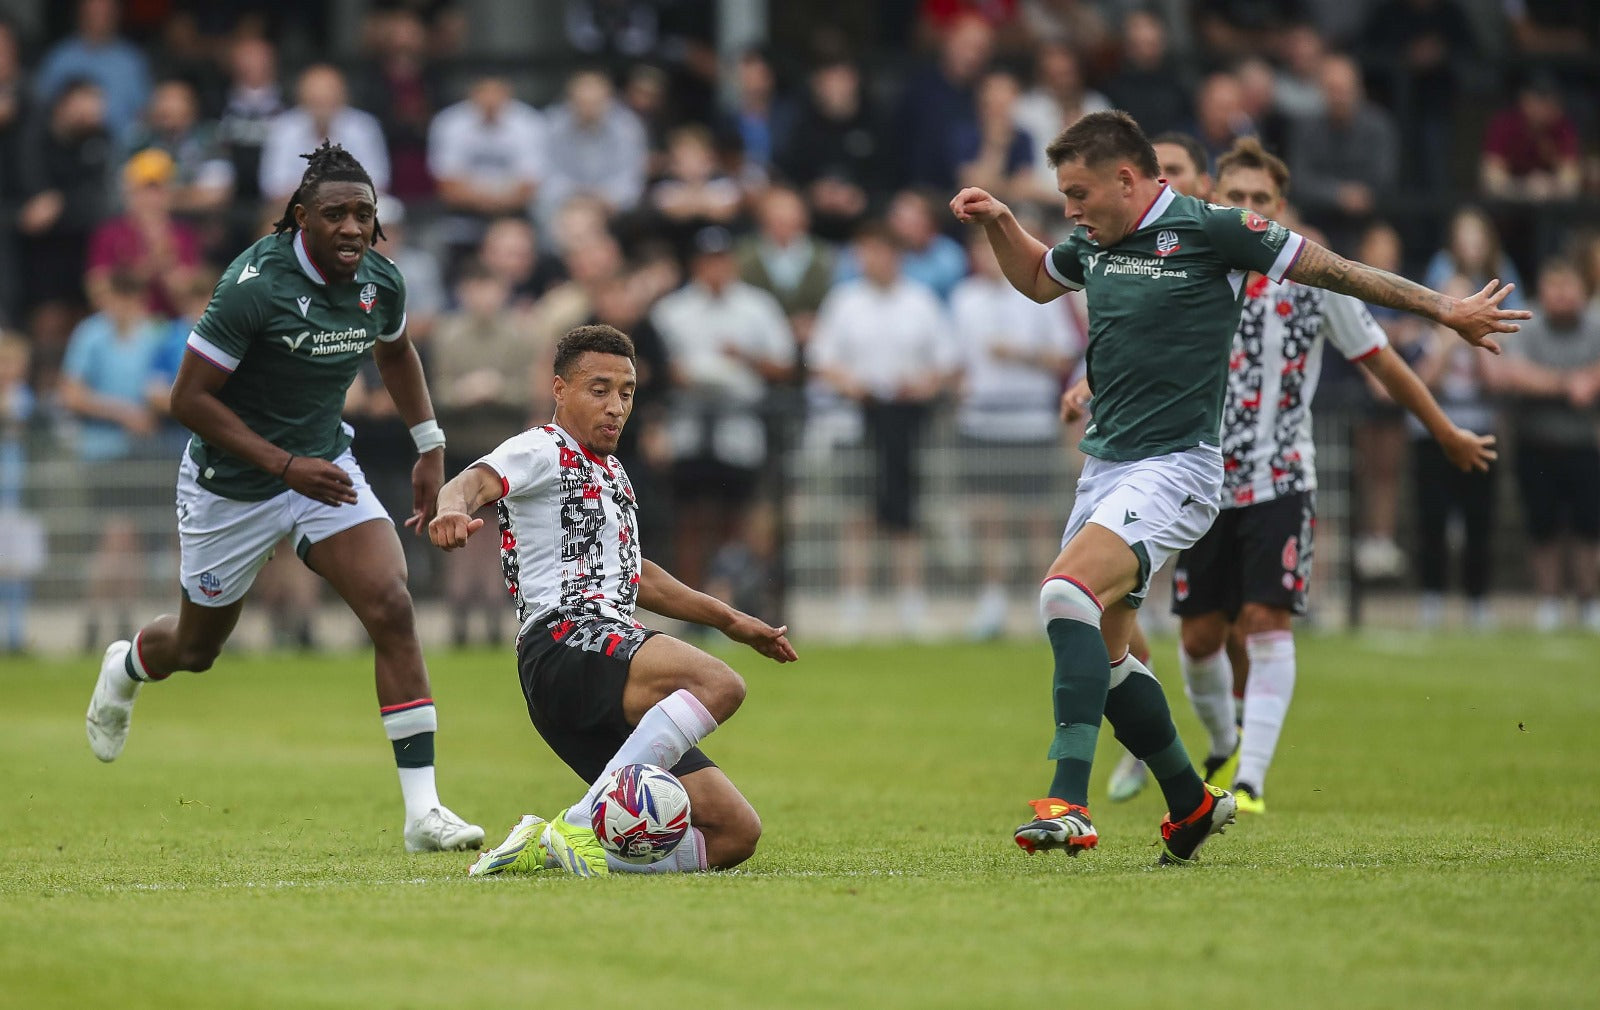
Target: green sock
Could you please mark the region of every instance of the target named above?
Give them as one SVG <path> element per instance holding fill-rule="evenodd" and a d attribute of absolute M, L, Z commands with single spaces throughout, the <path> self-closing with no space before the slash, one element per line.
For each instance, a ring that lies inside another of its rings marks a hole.
<path fill-rule="evenodd" d="M 1101 720 L 1106 704 L 1110 674 L 1109 659 L 1098 627 L 1073 619 L 1049 620 L 1047 632 L 1055 659 L 1053 691 L 1056 732 L 1048 757 L 1056 761 L 1056 770 L 1048 795 L 1072 804 L 1087 805 L 1089 778 Z"/>
<path fill-rule="evenodd" d="M 1160 786 L 1173 819 L 1178 820 L 1198 809 L 1205 799 L 1204 785 L 1178 735 L 1161 685 L 1142 663 L 1130 655 L 1118 665 L 1134 664 L 1120 684 L 1107 692 L 1104 709 L 1117 739 L 1137 758 L 1144 761 Z"/>

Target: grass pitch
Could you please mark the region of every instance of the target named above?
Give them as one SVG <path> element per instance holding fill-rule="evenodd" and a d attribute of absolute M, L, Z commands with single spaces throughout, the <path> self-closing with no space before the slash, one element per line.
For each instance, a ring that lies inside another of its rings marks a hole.
<path fill-rule="evenodd" d="M 468 880 L 464 855 L 404 855 L 397 781 L 374 707 L 368 657 L 226 657 L 213 672 L 145 690 L 124 757 L 103 767 L 89 754 L 81 725 L 96 663 L 4 661 L 0 748 L 8 801 L 0 827 L 0 1007 L 429 1007 L 985 1007 L 1009 1005 L 1298 1007 L 1593 1006 L 1600 987 L 1596 822 L 1600 822 L 1600 645 L 1594 639 L 1504 636 L 1488 638 L 1301 639 L 1299 690 L 1268 790 L 1270 811 L 1211 843 L 1199 868 L 1154 869 L 1160 803 L 1154 787 L 1127 805 L 1093 804 L 1102 847 L 1078 860 L 1020 855 L 1008 835 L 1049 777 L 1048 657 L 1044 645 L 807 649 L 791 668 L 729 652 L 752 685 L 746 709 L 707 746 L 762 811 L 767 831 L 759 856 L 737 873 L 671 878 Z M 525 809 L 547 815 L 581 791 L 528 726 L 508 652 L 433 656 L 443 797 L 497 840 Z M 1172 642 L 1158 642 L 1156 661 L 1193 752 L 1204 745 L 1180 691 Z M 1104 733 L 1095 791 L 1115 758 Z"/>

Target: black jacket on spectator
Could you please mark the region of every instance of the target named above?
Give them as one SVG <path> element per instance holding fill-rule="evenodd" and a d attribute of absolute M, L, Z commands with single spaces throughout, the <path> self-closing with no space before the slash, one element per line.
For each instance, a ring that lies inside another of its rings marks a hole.
<path fill-rule="evenodd" d="M 1191 118 L 1192 100 L 1177 68 L 1170 61 L 1161 68 L 1154 70 L 1125 69 L 1107 81 L 1102 89 L 1114 107 L 1129 112 L 1148 136 L 1183 129 Z"/>
<path fill-rule="evenodd" d="M 92 230 L 110 214 L 111 175 L 115 142 L 104 126 L 79 134 L 59 135 L 48 128 L 48 115 L 38 117 L 19 153 L 18 173 L 23 200 L 53 189 L 62 192 L 64 208 L 52 226 L 42 233 L 24 237 L 23 250 L 27 279 L 22 300 L 29 306 L 59 299 L 81 301 L 87 242 Z"/>

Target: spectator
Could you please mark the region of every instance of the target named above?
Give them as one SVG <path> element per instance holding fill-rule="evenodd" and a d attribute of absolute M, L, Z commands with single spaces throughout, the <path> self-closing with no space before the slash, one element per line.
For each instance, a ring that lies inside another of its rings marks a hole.
<path fill-rule="evenodd" d="M 568 200 L 579 194 L 599 197 L 613 214 L 634 209 L 644 189 L 647 148 L 644 129 L 636 115 L 616 101 L 609 79 L 596 70 L 575 73 L 568 81 L 565 102 L 548 112 L 549 175 L 540 190 L 541 217 L 548 222 Z"/>
<path fill-rule="evenodd" d="M 1322 35 L 1310 23 L 1297 23 L 1286 28 L 1280 36 L 1278 55 L 1281 68 L 1277 72 L 1274 90 L 1276 104 L 1290 121 L 1321 115 L 1325 110 L 1325 101 L 1320 82 L 1321 68 L 1327 54 Z"/>
<path fill-rule="evenodd" d="M 741 54 L 737 69 L 737 97 L 735 106 L 728 113 L 733 133 L 737 137 L 743 160 L 742 176 L 751 180 L 763 180 L 769 176 L 781 140 L 792 127 L 795 114 L 792 102 L 779 93 L 777 75 L 767 54 L 759 49 L 750 49 Z"/>
<path fill-rule="evenodd" d="M 1148 136 L 1182 128 L 1191 116 L 1191 102 L 1178 68 L 1169 55 L 1167 28 L 1158 15 L 1149 10 L 1135 9 L 1126 15 L 1123 25 L 1124 52 L 1122 65 L 1116 74 L 1105 83 L 1104 91 L 1114 107 L 1127 111 L 1137 120 Z"/>
<path fill-rule="evenodd" d="M 363 107 L 372 111 L 387 147 L 389 181 L 378 187 L 408 201 L 432 197 L 434 189 L 430 168 L 429 132 L 438 104 L 439 85 L 435 68 L 430 65 L 428 29 L 417 12 L 401 8 L 384 14 L 378 22 L 374 42 L 376 62 L 358 90 Z"/>
<path fill-rule="evenodd" d="M 92 501 L 99 538 L 87 579 L 85 641 L 89 649 L 104 639 L 100 627 L 108 614 L 115 618 L 117 637 L 131 637 L 128 603 L 138 598 L 143 565 L 135 517 L 141 507 L 155 506 L 161 498 L 144 494 L 139 481 L 130 485 L 123 465 L 129 459 L 152 458 L 156 451 L 157 416 L 147 403 L 148 380 L 166 335 L 162 324 L 148 315 L 145 306 L 147 290 L 143 279 L 121 270 L 109 277 L 102 311 L 86 319 L 73 331 L 62 367 L 59 395 L 61 406 L 80 422 L 76 440 L 78 458 L 83 464 L 85 507 Z"/>
<path fill-rule="evenodd" d="M 390 166 L 386 142 L 379 122 L 370 114 L 349 106 L 344 75 L 331 64 L 315 64 L 301 73 L 297 89 L 298 105 L 274 119 L 263 144 L 259 177 L 261 193 L 268 201 L 284 201 L 294 192 L 305 170 L 302 155 L 315 149 L 325 139 L 341 145 L 365 167 L 379 193 L 389 190 Z"/>
<path fill-rule="evenodd" d="M 552 349 L 562 335 L 588 318 L 594 312 L 594 299 L 600 285 L 621 273 L 624 263 L 620 246 L 611 233 L 602 231 L 592 235 L 585 241 L 573 244 L 565 253 L 564 266 L 569 279 L 549 289 L 529 310 L 530 328 L 537 346 Z M 536 388 L 536 412 L 545 413 L 549 394 L 546 388 Z M 491 270 L 500 271 L 492 259 L 485 258 Z"/>
<path fill-rule="evenodd" d="M 823 243 L 813 240 L 809 233 L 807 207 L 795 190 L 779 185 L 766 190 L 757 206 L 758 233 L 743 240 L 737 253 L 741 279 L 773 295 L 783 309 L 799 346 L 803 348 L 810 337 L 816 313 L 831 287 L 834 269 L 832 251 Z"/>
<path fill-rule="evenodd" d="M 262 198 L 260 182 L 262 153 L 273 122 L 286 108 L 278 78 L 276 54 L 270 42 L 257 37 L 244 37 L 235 41 L 229 51 L 230 82 L 219 124 L 219 138 L 233 166 L 235 194 L 246 215 Z"/>
<path fill-rule="evenodd" d="M 176 294 L 188 283 L 200 261 L 199 239 L 190 226 L 173 218 L 175 166 L 172 158 L 160 148 L 142 150 L 127 161 L 121 172 L 124 213 L 101 224 L 90 238 L 84 283 L 92 304 L 103 308 L 111 274 L 125 271 L 145 285 L 148 311 L 166 319 L 176 315 Z"/>
<path fill-rule="evenodd" d="M 1462 277 L 1477 290 L 1494 278 L 1504 284 L 1515 284 L 1519 289 L 1508 294 L 1502 303 L 1506 308 L 1519 309 L 1524 307 L 1521 279 L 1515 266 L 1503 250 L 1494 224 L 1481 208 L 1469 205 L 1459 208 L 1451 218 L 1446 246 L 1438 250 L 1429 262 L 1422 282 L 1435 290 L 1443 291 L 1443 284 L 1453 277 Z"/>
<path fill-rule="evenodd" d="M 847 237 L 878 200 L 886 198 L 889 185 L 888 127 L 870 109 L 862 93 L 859 70 L 850 62 L 838 58 L 821 64 L 811 72 L 809 98 L 802 108 L 787 143 L 779 148 L 778 165 L 782 173 L 804 193 L 819 235 L 832 241 Z"/>
<path fill-rule="evenodd" d="M 1414 417 L 1408 417 L 1415 486 L 1419 581 L 1423 591 L 1419 624 L 1424 628 L 1434 628 L 1441 624 L 1448 582 L 1450 525 L 1459 518 L 1463 531 L 1462 558 L 1463 583 L 1469 607 L 1469 625 L 1477 630 L 1491 630 L 1495 623 L 1488 599 L 1491 569 L 1496 470 L 1458 470 Z M 1454 332 L 1434 325 L 1412 365 L 1453 424 L 1480 434 L 1495 435 L 1498 419 L 1487 394 L 1486 354 L 1461 342 Z M 1467 297 L 1482 286 L 1460 276 L 1447 278 L 1435 289 L 1455 297 Z"/>
<path fill-rule="evenodd" d="M 1012 72 L 997 69 L 989 71 L 981 78 L 977 91 L 977 122 L 954 129 L 950 137 L 958 167 L 957 174 L 959 186 L 980 186 L 1004 201 L 1024 199 L 1037 195 L 1032 183 L 1034 149 L 1049 141 L 1038 141 L 1018 125 L 1015 114 L 1021 86 Z"/>
<path fill-rule="evenodd" d="M 1033 184 L 1030 189 L 1030 199 L 1056 207 L 1059 202 L 1056 173 L 1044 153 L 1046 147 L 1057 135 L 1086 114 L 1111 108 L 1110 101 L 1102 94 L 1086 87 L 1079 58 L 1067 40 L 1044 42 L 1035 53 L 1034 87 L 1017 99 L 1015 114 L 1016 124 L 1032 138 Z"/>
<path fill-rule="evenodd" d="M 406 292 L 406 332 L 411 341 L 424 345 L 429 339 L 438 316 L 444 309 L 447 301 L 442 268 L 432 252 L 409 241 L 410 230 L 405 204 L 393 196 L 379 196 L 377 217 L 383 224 L 384 236 L 374 243 L 374 249 L 395 262 L 405 280 Z"/>
<path fill-rule="evenodd" d="M 1569 199 L 1577 195 L 1581 182 L 1578 131 L 1562 107 L 1560 93 L 1552 77 L 1536 72 L 1521 85 L 1515 105 L 1499 112 L 1490 123 L 1483 143 L 1480 179 L 1484 192 L 1498 198 L 1534 201 Z"/>
<path fill-rule="evenodd" d="M 795 340 L 778 302 L 771 294 L 739 280 L 731 233 L 720 227 L 707 227 L 695 234 L 688 284 L 658 301 L 650 316 L 665 345 L 675 389 L 672 409 L 673 499 L 676 515 L 675 560 L 680 578 L 691 586 L 704 585 L 705 561 L 725 543 L 744 538 L 744 522 L 768 453 L 767 425 L 759 410 L 770 386 L 788 381 L 795 367 Z"/>
<path fill-rule="evenodd" d="M 648 199 L 649 212 L 658 223 L 658 228 L 676 247 L 686 250 L 693 235 L 708 225 L 729 225 L 739 215 L 743 196 L 738 184 L 721 172 L 710 131 L 704 126 L 693 124 L 676 128 L 669 138 L 667 171 L 665 177 L 651 187 Z"/>
<path fill-rule="evenodd" d="M 0 525 L 7 533 L 7 549 L 0 553 L 0 655 L 18 654 L 26 648 L 26 621 L 32 578 L 44 568 L 46 539 L 43 526 L 35 516 L 22 510 L 26 473 L 26 430 L 35 410 L 35 398 L 27 380 L 29 369 L 29 346 L 23 339 L 0 333 Z"/>
<path fill-rule="evenodd" d="M 33 82 L 38 101 L 50 105 L 74 82 L 85 80 L 95 82 L 104 98 L 106 109 L 105 121 L 121 136 L 126 136 L 136 125 L 150 94 L 150 76 L 146 57 L 138 47 L 118 36 L 119 6 L 116 0 L 78 0 L 76 33 L 60 41 L 45 54 L 34 76 Z"/>
<path fill-rule="evenodd" d="M 520 430 L 529 424 L 537 349 L 528 335 L 526 318 L 506 312 L 511 290 L 505 280 L 478 261 L 467 261 L 456 284 L 459 310 L 441 318 L 430 349 L 430 382 L 440 423 L 450 434 L 446 472 L 459 473 L 501 442 L 506 432 Z M 488 644 L 500 642 L 503 587 L 497 562 L 499 541 L 485 536 L 482 543 L 444 561 L 447 600 L 450 606 L 452 639 L 458 647 L 466 645 L 470 634 L 469 619 L 476 611 L 484 614 Z M 491 508 L 485 516 L 492 522 Z"/>
<path fill-rule="evenodd" d="M 639 63 L 629 67 L 621 89 L 621 104 L 634 114 L 644 128 L 648 153 L 646 157 L 646 179 L 656 178 L 665 171 L 667 162 L 667 138 L 676 118 L 670 103 L 670 80 L 668 74 L 658 66 L 646 63 Z"/>
<path fill-rule="evenodd" d="M 105 122 L 105 106 L 99 86 L 84 79 L 61 87 L 46 119 L 36 125 L 23 147 L 19 175 L 22 204 L 16 217 L 23 263 L 23 306 L 38 352 L 34 364 L 40 384 L 53 383 L 53 373 L 69 333 L 84 312 L 83 283 L 86 247 L 92 230 L 107 214 L 113 143 Z"/>
<path fill-rule="evenodd" d="M 1450 183 L 1449 164 L 1455 117 L 1465 70 L 1477 60 L 1479 45 L 1466 15 L 1455 0 L 1384 0 L 1370 9 L 1359 50 L 1374 76 L 1374 83 L 1388 108 L 1395 109 L 1395 117 L 1407 136 L 1405 178 L 1410 185 L 1442 188 Z"/>
<path fill-rule="evenodd" d="M 960 244 L 938 230 L 938 210 L 931 196 L 918 191 L 906 190 L 896 195 L 889 207 L 887 225 L 897 245 L 896 268 L 905 278 L 931 290 L 942 300 L 947 300 L 955 285 L 967 274 L 967 257 Z M 843 281 L 856 279 L 864 274 L 864 265 L 856 255 L 860 242 L 840 253 L 835 280 Z"/>
<path fill-rule="evenodd" d="M 1193 6 L 1193 17 L 1199 41 L 1208 56 L 1217 61 L 1228 62 L 1265 51 L 1282 27 L 1284 16 L 1296 6 L 1293 2 L 1265 2 L 1261 0 L 1196 0 Z"/>
<path fill-rule="evenodd" d="M 976 129 L 975 87 L 988 62 L 993 44 L 993 31 L 981 17 L 966 13 L 953 21 L 941 40 L 937 62 L 911 75 L 907 81 L 897 120 L 899 127 L 899 175 L 912 185 L 924 185 L 941 191 L 954 189 L 960 164 L 951 140 L 956 131 Z"/>
<path fill-rule="evenodd" d="M 1114 49 L 1116 41 L 1100 5 L 1090 0 L 1022 0 L 1022 20 L 1030 36 L 1045 46 L 1053 47 L 1063 45 L 1071 46 L 1074 55 L 1084 59 L 1092 66 L 1099 66 Z"/>
<path fill-rule="evenodd" d="M 429 168 L 436 183 L 441 204 L 450 214 L 439 224 L 438 236 L 455 251 L 479 244 L 491 220 L 505 215 L 527 215 L 545 170 L 546 130 L 543 116 L 531 106 L 515 99 L 509 79 L 487 74 L 474 80 L 467 98 L 438 112 L 429 128 L 428 147 Z"/>
<path fill-rule="evenodd" d="M 1194 136 L 1207 151 L 1207 171 L 1217 158 L 1230 149 L 1238 137 L 1254 135 L 1255 127 L 1245 110 L 1243 89 L 1237 77 L 1229 73 L 1218 72 L 1210 75 L 1203 81 L 1196 100 Z"/>
<path fill-rule="evenodd" d="M 1285 150 L 1288 137 L 1289 121 L 1280 108 L 1278 101 L 1278 75 L 1269 62 L 1260 57 L 1252 56 L 1240 62 L 1233 72 L 1241 91 L 1241 122 L 1248 122 L 1267 150 L 1281 155 Z"/>
<path fill-rule="evenodd" d="M 1338 55 L 1326 57 L 1320 73 L 1325 105 L 1324 114 L 1297 121 L 1292 131 L 1291 153 L 1292 175 L 1296 181 L 1297 201 L 1308 219 L 1327 230 L 1335 245 L 1341 247 L 1354 238 L 1356 225 L 1374 213 L 1379 195 L 1393 191 L 1398 179 L 1398 141 L 1395 127 L 1386 114 L 1365 99 L 1357 65 L 1348 57 Z"/>
<path fill-rule="evenodd" d="M 187 445 L 190 433 L 170 416 L 171 389 L 186 353 L 188 336 L 210 302 L 220 271 L 202 266 L 201 270 L 191 271 L 187 281 L 174 291 L 175 316 L 166 323 L 166 336 L 153 361 L 147 381 L 146 402 L 159 417 L 157 439 L 162 448 L 162 455 L 177 459 Z"/>
<path fill-rule="evenodd" d="M 872 488 L 872 518 L 848 520 L 841 541 L 841 577 L 839 626 L 847 635 L 861 632 L 868 612 L 866 595 L 872 542 L 892 543 L 901 629 L 916 636 L 927 632 L 923 541 L 918 531 L 919 448 L 933 402 L 947 389 L 959 358 L 942 305 L 931 290 L 901 274 L 899 244 L 886 226 L 870 222 L 859 232 L 852 251 L 862 266 L 862 278 L 838 285 L 824 301 L 808 351 L 809 370 L 834 394 L 859 407 L 865 421 L 871 457 L 866 473 Z"/>
<path fill-rule="evenodd" d="M 214 126 L 200 122 L 198 97 L 192 85 L 185 81 L 170 79 L 158 83 L 153 91 L 143 126 L 135 131 L 127 150 L 134 152 L 155 148 L 169 155 L 175 169 L 171 194 L 172 211 L 184 215 L 210 215 L 226 206 L 233 196 L 234 167 L 221 146 Z"/>
<path fill-rule="evenodd" d="M 1529 555 L 1538 603 L 1535 621 L 1538 631 L 1552 631 L 1562 624 L 1563 557 L 1569 561 L 1569 582 L 1580 604 L 1583 626 L 1600 634 L 1600 501 L 1600 454 L 1592 409 L 1600 392 L 1600 319 L 1584 311 L 1586 295 L 1580 271 L 1569 260 L 1551 259 L 1542 266 L 1538 280 L 1538 310 L 1514 340 L 1507 340 L 1505 360 L 1495 362 L 1492 374 L 1498 387 L 1516 397 L 1516 468 L 1531 547 Z"/>
<path fill-rule="evenodd" d="M 15 30 L 8 22 L 0 18 L 0 219 L 14 223 L 20 186 L 17 176 L 30 101 L 26 74 L 20 61 Z M 18 317 L 20 263 L 14 241 L 13 228 L 9 225 L 0 229 L 0 319 L 15 321 Z"/>
<path fill-rule="evenodd" d="M 1587 287 L 1590 292 L 1589 311 L 1595 313 L 1600 319 L 1600 234 L 1592 234 L 1579 246 L 1577 259 L 1582 265 Z"/>
<path fill-rule="evenodd" d="M 958 420 L 965 493 L 981 563 L 982 586 L 968 631 L 977 639 L 997 638 L 1004 630 L 1008 612 L 1007 590 L 1015 572 L 1032 579 L 1037 559 L 1058 548 L 1059 520 L 1056 513 L 1062 493 L 1065 461 L 1058 410 L 1061 392 L 1077 358 L 1073 335 L 1063 303 L 1039 305 L 1009 285 L 982 229 L 973 229 L 967 243 L 974 273 L 955 288 L 951 299 L 952 333 L 961 350 L 961 402 Z"/>
<path fill-rule="evenodd" d="M 553 258 L 541 254 L 536 232 L 532 224 L 524 217 L 512 216 L 497 219 L 488 226 L 479 248 L 478 256 L 483 265 L 508 285 L 510 310 L 521 313 L 530 311 L 539 300 L 565 280 L 566 272 Z M 597 233 L 593 238 L 611 242 L 608 235 Z"/>

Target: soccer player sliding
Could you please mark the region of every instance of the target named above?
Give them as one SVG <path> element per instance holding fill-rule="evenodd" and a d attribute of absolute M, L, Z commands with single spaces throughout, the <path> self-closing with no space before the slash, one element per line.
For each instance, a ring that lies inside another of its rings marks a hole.
<path fill-rule="evenodd" d="M 632 407 L 637 382 L 633 342 L 614 327 L 591 324 L 568 331 L 555 348 L 553 390 L 556 407 L 552 422 L 515 435 L 443 486 L 429 531 L 433 544 L 445 550 L 461 548 L 485 523 L 472 515 L 488 503 L 497 503 L 504 574 L 518 613 L 517 665 L 530 719 L 548 746 L 590 786 L 587 795 L 551 820 L 524 814 L 501 844 L 483 853 L 468 870 L 471 876 L 562 868 L 582 877 L 618 872 L 686 872 L 736 866 L 753 855 L 762 830 L 757 812 L 697 744 L 736 712 L 745 698 L 745 683 L 726 663 L 684 642 L 646 628 L 632 618 L 636 608 L 714 628 L 781 664 L 798 659 L 786 632 L 680 583 L 641 554 L 634 489 L 614 452 Z M 647 865 L 628 863 L 606 853 L 591 825 L 591 806 L 614 770 L 640 762 L 667 768 L 682 783 L 691 801 L 693 828 L 668 857 Z"/>
<path fill-rule="evenodd" d="M 1218 514 L 1223 481 L 1220 433 L 1231 345 L 1241 315 L 1246 274 L 1253 271 L 1279 283 L 1285 278 L 1413 313 L 1450 327 L 1471 344 L 1499 352 L 1493 334 L 1515 332 L 1529 313 L 1499 307 L 1510 288 L 1493 281 L 1468 298 L 1454 299 L 1394 275 L 1346 259 L 1251 211 L 1213 205 L 1173 192 L 1161 177 L 1156 155 L 1136 121 L 1122 111 L 1086 115 L 1046 146 L 1074 232 L 1052 249 L 1023 231 L 1009 208 L 982 189 L 964 188 L 950 203 L 957 220 L 982 224 L 1010 283 L 1040 303 L 1072 290 L 1086 290 L 1089 316 L 1088 380 L 1095 396 L 1095 415 L 1080 445 L 1086 459 L 1061 549 L 1040 590 L 1041 619 L 1052 648 L 1055 733 L 1048 755 L 1057 767 L 1046 797 L 1032 801 L 1033 819 L 1014 830 L 1014 840 L 1026 853 L 1059 848 L 1075 855 L 1099 842 L 1087 805 L 1088 781 L 1102 716 L 1109 721 L 1118 740 L 1149 767 L 1169 807 L 1160 825 L 1162 865 L 1194 863 L 1201 846 L 1235 817 L 1233 794 L 1202 781 L 1179 739 L 1159 683 L 1127 649 L 1134 613 L 1145 597 L 1151 572 L 1201 539 Z"/>

